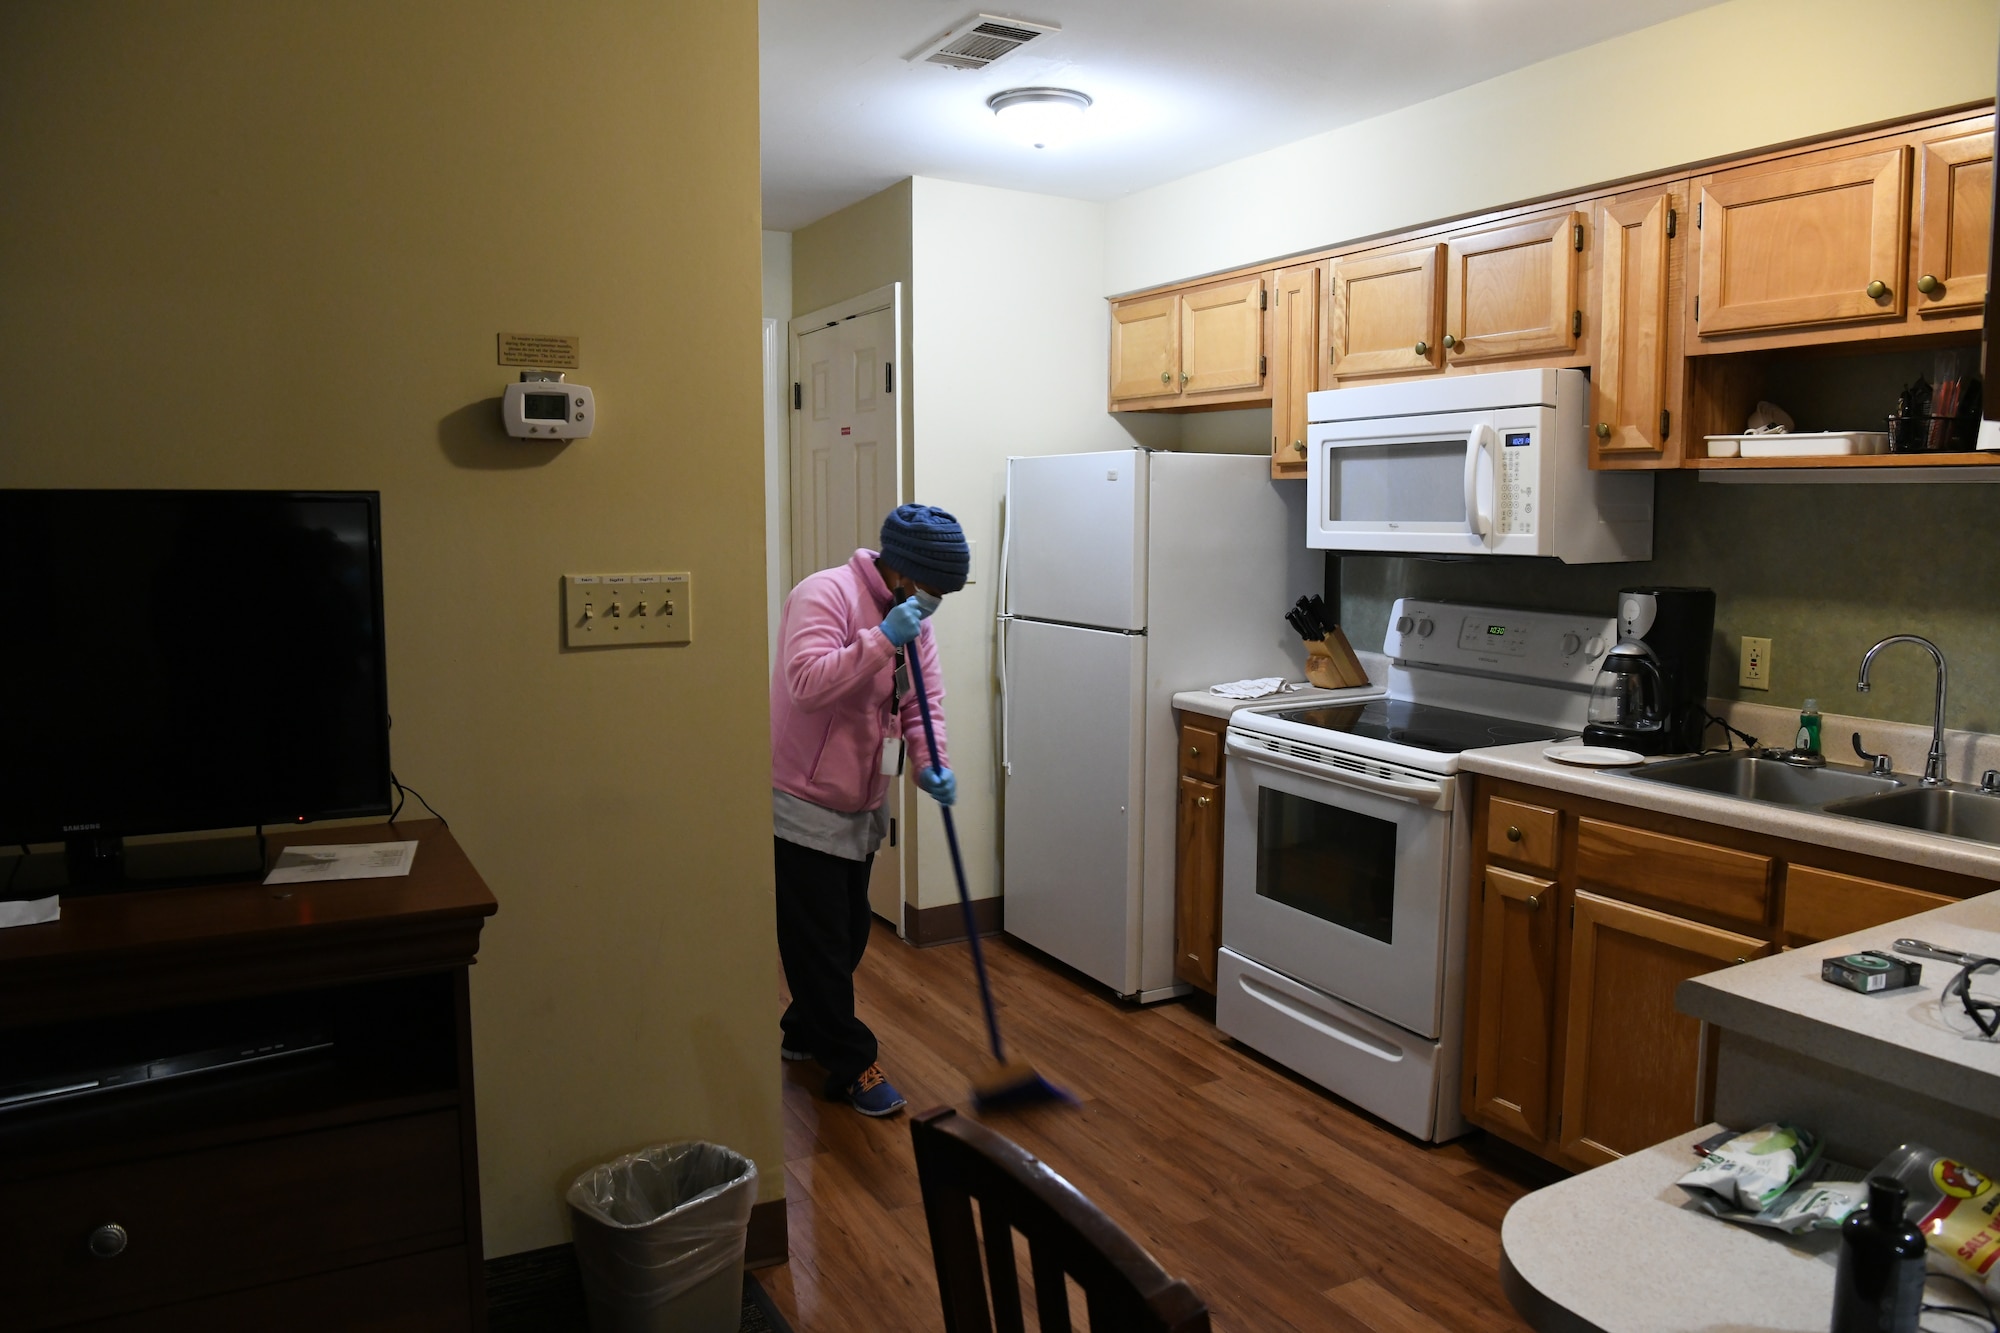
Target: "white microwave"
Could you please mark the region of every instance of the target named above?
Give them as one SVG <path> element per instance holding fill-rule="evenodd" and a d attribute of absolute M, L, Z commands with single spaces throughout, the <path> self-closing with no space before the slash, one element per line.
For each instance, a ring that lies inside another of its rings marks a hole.
<path fill-rule="evenodd" d="M 1549 556 L 1571 563 L 1600 563 L 1651 559 L 1654 481 L 1651 473 L 1594 471 L 1589 468 L 1586 422 L 1589 384 L 1582 370 L 1540 369 L 1469 374 L 1309 393 L 1307 543 L 1312 548 L 1359 553 Z"/>

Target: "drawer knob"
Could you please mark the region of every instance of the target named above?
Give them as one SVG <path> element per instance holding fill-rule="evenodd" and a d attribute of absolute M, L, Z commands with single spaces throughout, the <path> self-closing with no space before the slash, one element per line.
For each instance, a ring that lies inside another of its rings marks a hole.
<path fill-rule="evenodd" d="M 1934 275 L 1924 274 L 1919 277 L 1916 284 L 1918 290 L 1925 295 L 1929 295 L 1939 290 L 1942 285 Z"/>
<path fill-rule="evenodd" d="M 1538 911 L 1541 904 L 1540 895 L 1530 895 L 1524 901 L 1527 908 L 1531 911 Z"/>
<path fill-rule="evenodd" d="M 1191 745 L 1189 748 L 1189 756 L 1196 758 L 1200 757 L 1201 751 L 1199 745 Z"/>
<path fill-rule="evenodd" d="M 125 1228 L 115 1223 L 107 1223 L 93 1230 L 88 1239 L 88 1247 L 91 1254 L 98 1259 L 115 1259 L 127 1249 L 129 1236 Z"/>
<path fill-rule="evenodd" d="M 1740 965 L 1747 963 L 1747 956 L 1738 956 L 1735 960 L 1735 964 Z"/>
<path fill-rule="evenodd" d="M 1208 807 L 1211 803 L 1211 798 L 1205 795 L 1195 797 L 1195 803 L 1197 807 Z"/>
<path fill-rule="evenodd" d="M 1880 300 L 1888 294 L 1889 289 L 1885 283 L 1880 280 L 1874 280 L 1869 283 L 1865 289 L 1866 293 L 1870 298 Z"/>
<path fill-rule="evenodd" d="M 1522 840 L 1523 834 L 1519 826 L 1511 825 L 1506 829 L 1506 837 L 1511 842 L 1518 843 Z"/>

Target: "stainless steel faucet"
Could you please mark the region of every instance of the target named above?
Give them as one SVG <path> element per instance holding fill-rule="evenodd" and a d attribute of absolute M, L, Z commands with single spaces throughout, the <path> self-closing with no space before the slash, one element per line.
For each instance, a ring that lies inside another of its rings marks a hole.
<path fill-rule="evenodd" d="M 1947 683 L 1947 670 L 1944 655 L 1934 643 L 1923 637 L 1904 634 L 1884 638 L 1868 650 L 1861 661 L 1856 687 L 1858 692 L 1870 692 L 1869 672 L 1875 658 L 1885 647 L 1899 643 L 1913 643 L 1926 649 L 1935 661 L 1936 675 L 1934 729 L 1921 786 L 1941 786 L 1945 779 L 1944 736 Z"/>

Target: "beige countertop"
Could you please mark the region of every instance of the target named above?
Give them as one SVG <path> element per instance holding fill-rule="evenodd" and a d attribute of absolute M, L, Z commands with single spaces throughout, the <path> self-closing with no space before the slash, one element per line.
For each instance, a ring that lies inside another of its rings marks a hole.
<path fill-rule="evenodd" d="M 1921 985 L 1866 996 L 1820 980 L 1823 959 L 1868 949 L 1888 952 L 1896 938 L 1915 938 L 1946 948 L 2000 958 L 2000 891 L 1793 951 L 1709 973 L 1680 984 L 1675 1007 L 1695 1018 L 1807 1056 L 1989 1117 L 2000 1104 L 2000 1046 L 1946 1025 L 1940 1013 L 1941 992 L 1957 971 L 1950 963 L 1922 959 Z"/>
<path fill-rule="evenodd" d="M 1172 708 L 1227 720 L 1238 709 L 1282 704 L 1348 700 L 1367 697 L 1381 690 L 1386 679 L 1387 659 L 1378 653 L 1361 651 L 1356 653 L 1372 683 L 1367 687 L 1343 690 L 1327 690 L 1310 686 L 1292 693 L 1276 694 L 1245 700 L 1226 698 L 1203 689 L 1178 692 L 1171 697 Z"/>

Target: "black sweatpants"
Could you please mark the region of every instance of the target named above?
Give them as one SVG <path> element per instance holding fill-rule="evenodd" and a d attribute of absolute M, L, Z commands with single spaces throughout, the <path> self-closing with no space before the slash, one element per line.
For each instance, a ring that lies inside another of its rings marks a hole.
<path fill-rule="evenodd" d="M 867 893 L 872 858 L 854 862 L 774 837 L 777 930 L 781 961 L 793 1000 L 780 1021 L 785 1047 L 812 1053 L 842 1090 L 849 1086 L 877 1059 L 877 1041 L 871 1030 L 855 1016 L 853 977 L 868 944 L 871 916 Z"/>

